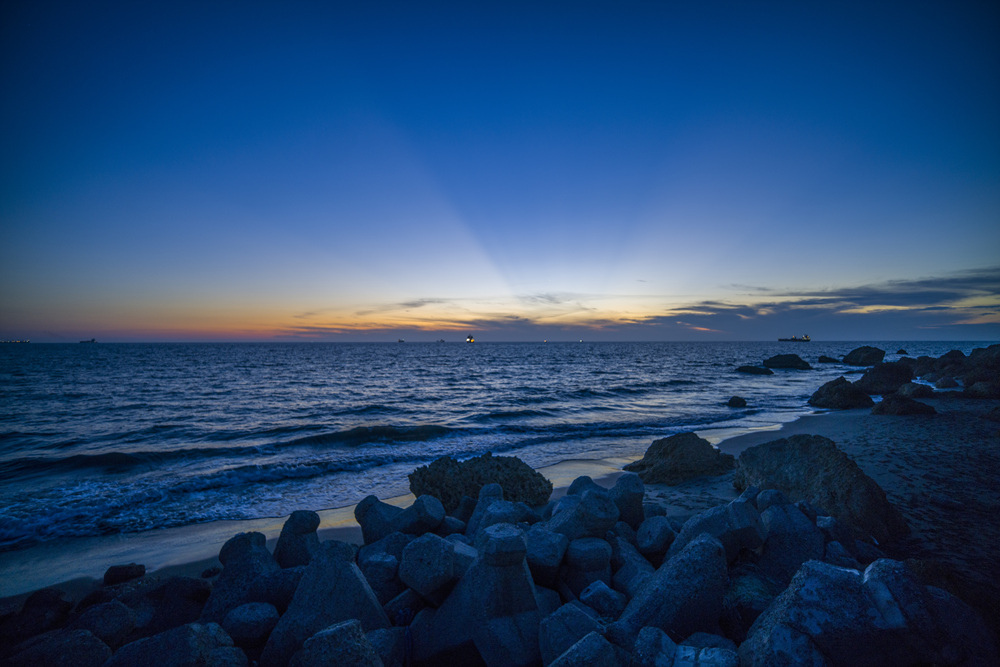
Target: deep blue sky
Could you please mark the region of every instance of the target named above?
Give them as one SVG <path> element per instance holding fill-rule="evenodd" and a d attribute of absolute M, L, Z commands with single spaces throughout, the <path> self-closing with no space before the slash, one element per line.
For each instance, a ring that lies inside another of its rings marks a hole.
<path fill-rule="evenodd" d="M 1000 9 L 996 2 L 884 3 L 739 2 L 407 3 L 88 3 L 6 2 L 2 11 L 0 338 L 130 340 L 463 338 L 468 331 L 483 339 L 760 339 L 805 332 L 818 339 L 997 339 L 1000 335 Z"/>

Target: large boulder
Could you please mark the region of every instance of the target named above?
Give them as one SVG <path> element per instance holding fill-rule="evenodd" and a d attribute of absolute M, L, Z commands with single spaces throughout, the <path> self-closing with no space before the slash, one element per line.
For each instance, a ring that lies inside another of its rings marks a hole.
<path fill-rule="evenodd" d="M 874 402 L 868 394 L 841 376 L 821 386 L 808 400 L 809 404 L 819 408 L 836 409 L 845 409 L 864 408 L 873 406 Z"/>
<path fill-rule="evenodd" d="M 84 629 L 64 629 L 50 631 L 32 638 L 14 648 L 14 655 L 2 663 L 11 667 L 101 667 L 112 655 L 111 649 L 91 632 Z"/>
<path fill-rule="evenodd" d="M 873 407 L 872 414 L 881 415 L 932 415 L 936 414 L 936 410 L 931 406 L 898 394 L 890 394 L 882 398 L 884 399 Z"/>
<path fill-rule="evenodd" d="M 747 639 L 739 647 L 740 664 L 748 666 L 819 665 L 902 665 L 921 664 L 978 665 L 997 664 L 996 647 L 984 624 L 968 607 L 942 591 L 921 585 L 901 562 L 879 559 L 863 573 L 813 560 L 805 563 L 789 585 L 754 623 Z"/>
<path fill-rule="evenodd" d="M 733 456 L 722 453 L 705 440 L 689 432 L 654 441 L 641 460 L 626 465 L 625 470 L 638 473 L 643 482 L 675 485 L 696 477 L 717 475 L 730 471 L 736 464 Z"/>
<path fill-rule="evenodd" d="M 383 663 L 375 649 L 364 633 L 360 622 L 354 618 L 330 626 L 320 631 L 304 642 L 303 647 L 293 656 L 289 667 L 325 667 L 335 665 L 339 667 L 382 667 Z"/>
<path fill-rule="evenodd" d="M 503 490 L 503 497 L 512 502 L 524 502 L 532 506 L 545 505 L 552 492 L 552 483 L 517 457 L 494 456 L 488 452 L 480 456 L 460 462 L 449 456 L 444 456 L 425 466 L 419 467 L 409 474 L 410 490 L 415 496 L 430 495 L 437 497 L 448 512 L 456 511 L 463 496 L 478 497 L 481 488 L 486 484 L 497 483 Z"/>
<path fill-rule="evenodd" d="M 736 372 L 754 375 L 772 375 L 775 373 L 768 368 L 759 367 L 757 366 L 744 365 L 737 368 Z"/>
<path fill-rule="evenodd" d="M 727 564 L 723 544 L 709 535 L 703 534 L 690 543 L 676 556 L 668 560 L 647 580 L 646 584 L 629 603 L 618 621 L 608 626 L 608 637 L 620 646 L 630 650 L 643 627 L 649 626 L 661 628 L 677 642 L 697 631 L 712 632 L 716 630 L 720 618 L 727 579 Z"/>
<path fill-rule="evenodd" d="M 793 354 L 781 354 L 770 357 L 762 363 L 767 368 L 773 369 L 775 368 L 782 369 L 809 370 L 812 368 L 810 364 L 797 355 Z"/>
<path fill-rule="evenodd" d="M 307 510 L 299 510 L 292 513 L 284 524 L 274 550 L 274 558 L 281 568 L 287 568 L 307 565 L 311 559 L 313 553 L 319 548 L 319 540 L 316 532 L 320 522 L 320 517 L 316 512 Z"/>
<path fill-rule="evenodd" d="M 885 351 L 875 347 L 869 346 L 863 346 L 850 351 L 844 358 L 844 363 L 848 365 L 859 366 L 873 366 L 883 361 L 885 355 Z"/>
<path fill-rule="evenodd" d="M 856 382 L 855 386 L 869 394 L 878 394 L 882 395 L 892 393 L 913 379 L 912 370 L 907 364 L 895 362 L 877 364 L 871 368 Z"/>
<path fill-rule="evenodd" d="M 608 530 L 612 529 L 619 520 L 619 509 L 607 492 L 587 489 L 581 496 L 573 495 L 564 496 L 559 502 L 547 524 L 548 530 L 565 535 L 570 540 L 585 537 L 604 537 Z"/>
<path fill-rule="evenodd" d="M 216 623 L 191 623 L 125 645 L 106 663 L 104 667 L 144 667 L 152 665 L 158 667 L 179 667 L 183 665 L 213 665 L 225 666 L 247 665 L 246 655 L 239 649 L 233 646 L 233 641 L 225 631 Z"/>
<path fill-rule="evenodd" d="M 351 619 L 358 619 L 366 631 L 389 626 L 389 621 L 375 595 L 355 563 L 347 559 L 341 551 L 324 543 L 314 555 L 301 580 L 290 605 L 270 635 L 260 661 L 263 667 L 285 665 L 311 636 L 330 625 Z"/>
<path fill-rule="evenodd" d="M 280 567 L 266 547 L 266 537 L 260 532 L 248 532 L 238 534 L 227 541 L 220 550 L 219 559 L 224 566 L 222 572 L 212 586 L 211 593 L 202 611 L 201 618 L 203 622 L 221 623 L 226 614 L 231 610 L 250 601 L 252 585 L 255 579 L 278 571 Z"/>
<path fill-rule="evenodd" d="M 813 435 L 797 435 L 749 448 L 741 454 L 733 484 L 740 490 L 749 486 L 783 491 L 792 501 L 805 500 L 841 521 L 854 526 L 881 541 L 891 541 L 909 533 L 909 528 L 899 511 L 888 502 L 884 491 L 829 439 Z"/>

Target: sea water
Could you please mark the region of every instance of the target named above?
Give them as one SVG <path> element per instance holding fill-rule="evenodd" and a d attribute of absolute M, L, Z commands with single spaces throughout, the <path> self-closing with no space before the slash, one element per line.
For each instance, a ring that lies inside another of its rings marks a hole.
<path fill-rule="evenodd" d="M 684 431 L 718 428 L 750 428 L 788 421 L 811 411 L 806 399 L 823 383 L 857 368 L 816 362 L 821 354 L 839 358 L 861 343 L 453 343 L 109 344 L 0 344 L 0 551 L 20 550 L 57 537 L 105 535 L 223 520 L 284 516 L 296 509 L 324 509 L 352 505 L 371 493 L 383 498 L 408 493 L 408 472 L 443 455 L 465 458 L 488 452 L 518 456 L 536 468 L 568 460 L 640 456 L 653 440 Z M 813 371 L 777 370 L 773 376 L 744 375 L 734 370 L 780 353 L 797 353 L 813 365 Z M 890 361 L 899 347 L 913 356 L 972 350 L 974 343 L 879 342 Z M 734 410 L 725 405 L 733 394 L 746 398 L 748 407 Z"/>

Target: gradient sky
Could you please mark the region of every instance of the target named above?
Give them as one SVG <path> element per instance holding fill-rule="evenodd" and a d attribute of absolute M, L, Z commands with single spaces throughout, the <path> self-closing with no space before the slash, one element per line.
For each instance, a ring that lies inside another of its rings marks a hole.
<path fill-rule="evenodd" d="M 826 340 L 893 339 L 1000 340 L 1000 6 L 995 2 L 407 2 L 52 2 L 13 0 L 0 9 L 0 156 L 0 337 L 42 341 L 293 340 L 461 340 L 469 332 L 481 340 L 750 340 L 805 333 Z"/>

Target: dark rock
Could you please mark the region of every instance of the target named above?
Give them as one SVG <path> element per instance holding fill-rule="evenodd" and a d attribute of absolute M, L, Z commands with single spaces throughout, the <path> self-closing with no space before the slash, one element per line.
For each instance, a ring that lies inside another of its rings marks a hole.
<path fill-rule="evenodd" d="M 213 565 L 207 568 L 201 572 L 200 576 L 204 579 L 210 579 L 215 577 L 219 575 L 222 571 L 222 567 Z"/>
<path fill-rule="evenodd" d="M 615 648 L 599 632 L 591 632 L 577 642 L 565 652 L 550 663 L 550 667 L 619 667 L 622 663 Z"/>
<path fill-rule="evenodd" d="M 674 656 L 678 646 L 662 629 L 646 626 L 640 631 L 634 646 L 630 667 L 662 667 L 674 665 Z"/>
<path fill-rule="evenodd" d="M 882 398 L 884 399 L 873 407 L 872 414 L 881 415 L 932 415 L 936 414 L 936 410 L 931 406 L 906 397 L 898 394 L 890 394 Z"/>
<path fill-rule="evenodd" d="M 723 602 L 723 611 L 720 623 L 727 636 L 739 644 L 744 641 L 753 623 L 768 607 L 783 588 L 779 583 L 773 581 L 761 572 L 755 564 L 743 562 L 730 569 L 728 583 Z"/>
<path fill-rule="evenodd" d="M 632 648 L 641 628 L 648 626 L 658 627 L 679 640 L 697 631 L 714 631 L 718 626 L 727 579 L 727 569 L 725 551 L 721 543 L 710 535 L 701 535 L 689 544 L 677 555 L 664 563 L 647 582 L 645 587 L 630 601 L 619 620 L 608 627 L 608 636 L 617 644 L 625 648 Z"/>
<path fill-rule="evenodd" d="M 112 651 L 107 645 L 89 631 L 82 629 L 61 629 L 50 631 L 27 640 L 14 649 L 14 654 L 4 663 L 13 667 L 101 667 L 112 655 Z"/>
<path fill-rule="evenodd" d="M 810 370 L 812 367 L 798 355 L 792 354 L 779 354 L 771 357 L 763 362 L 763 366 L 772 369 L 783 369 Z"/>
<path fill-rule="evenodd" d="M 583 475 L 574 479 L 566 491 L 567 495 L 578 495 L 582 496 L 585 491 L 592 490 L 601 493 L 607 493 L 608 489 L 599 485 L 589 476 Z"/>
<path fill-rule="evenodd" d="M 734 484 L 739 490 L 751 485 L 761 488 L 780 489 L 793 500 L 806 500 L 843 522 L 861 529 L 881 542 L 896 539 L 908 533 L 909 529 L 899 511 L 888 502 L 884 491 L 829 439 L 819 436 L 798 435 L 749 448 L 741 454 Z"/>
<path fill-rule="evenodd" d="M 718 506 L 697 514 L 686 522 L 667 552 L 667 560 L 678 554 L 701 535 L 708 534 L 721 542 L 725 550 L 727 562 L 734 562 L 742 550 L 757 550 L 764 542 L 766 531 L 759 512 L 752 502 L 746 499 L 739 498 L 726 505 Z"/>
<path fill-rule="evenodd" d="M 12 647 L 33 636 L 41 634 L 57 628 L 64 624 L 74 606 L 63 591 L 49 588 L 39 590 L 28 596 L 17 614 L 7 618 L 0 626 L 0 656 L 5 648 Z"/>
<path fill-rule="evenodd" d="M 962 397 L 977 399 L 993 399 L 1000 398 L 1000 380 L 995 379 L 991 381 L 979 381 L 965 387 L 962 392 Z"/>
<path fill-rule="evenodd" d="M 383 662 L 363 631 L 361 623 L 354 618 L 330 626 L 320 631 L 304 642 L 303 647 L 293 656 L 289 667 L 374 667 L 383 667 Z"/>
<path fill-rule="evenodd" d="M 220 551 L 219 558 L 223 565 L 223 570 L 212 586 L 210 594 L 202 612 L 201 621 L 219 623 L 231 609 L 250 601 L 250 590 L 254 579 L 278 571 L 280 568 L 266 547 L 266 537 L 260 532 L 249 532 L 236 535 L 225 543 Z"/>
<path fill-rule="evenodd" d="M 747 374 L 758 375 L 772 375 L 775 373 L 768 368 L 757 367 L 757 366 L 744 365 L 737 368 L 736 371 Z"/>
<path fill-rule="evenodd" d="M 601 631 L 601 627 L 597 620 L 583 611 L 574 604 L 565 604 L 542 620 L 539 629 L 539 641 L 542 663 L 548 665 L 572 646 L 578 641 L 590 633 Z"/>
<path fill-rule="evenodd" d="M 869 394 L 889 394 L 894 392 L 900 387 L 912 381 L 912 370 L 906 365 L 895 362 L 877 364 L 871 368 L 856 382 L 855 386 Z"/>
<path fill-rule="evenodd" d="M 637 530 L 644 519 L 643 503 L 645 495 L 645 489 L 641 478 L 636 473 L 625 473 L 618 478 L 614 486 L 610 489 L 609 494 L 619 511 L 619 519 L 625 523 L 633 529 Z"/>
<path fill-rule="evenodd" d="M 762 511 L 760 516 L 767 533 L 762 552 L 757 562 L 762 572 L 771 579 L 783 583 L 789 582 L 805 561 L 822 559 L 824 555 L 824 535 L 796 506 L 789 504 L 775 504 Z"/>
<path fill-rule="evenodd" d="M 500 485 L 506 499 L 512 502 L 524 502 L 532 506 L 540 506 L 547 502 L 552 491 L 552 483 L 517 457 L 494 456 L 488 452 L 481 456 L 459 462 L 449 456 L 442 457 L 428 465 L 417 468 L 409 476 L 411 492 L 417 496 L 426 494 L 438 497 L 448 511 L 456 510 L 463 496 L 478 497 L 481 488 L 486 484 L 495 483 Z"/>
<path fill-rule="evenodd" d="M 737 646 L 733 641 L 725 637 L 714 634 L 702 632 L 698 632 L 691 635 L 681 642 L 681 646 L 685 646 L 699 649 L 710 648 L 724 649 L 735 653 Z"/>
<path fill-rule="evenodd" d="M 747 406 L 747 403 L 745 399 L 739 396 L 733 396 L 727 401 L 727 406 L 731 408 L 742 408 Z"/>
<path fill-rule="evenodd" d="M 262 575 L 251 582 L 248 597 L 251 602 L 263 602 L 274 606 L 280 613 L 284 613 L 293 598 L 299 584 L 305 571 L 305 566 L 281 569 L 275 572 Z"/>
<path fill-rule="evenodd" d="M 579 597 L 582 591 L 593 582 L 600 581 L 610 584 L 611 580 L 611 564 L 612 548 L 605 540 L 593 537 L 584 537 L 570 541 L 566 553 L 559 576 L 565 583 L 575 596 Z"/>
<path fill-rule="evenodd" d="M 844 358 L 843 362 L 848 365 L 859 366 L 873 366 L 883 361 L 885 355 L 885 351 L 871 346 L 863 346 L 850 351 Z"/>
<path fill-rule="evenodd" d="M 654 441 L 641 460 L 626 465 L 625 470 L 638 473 L 644 483 L 660 483 L 675 485 L 695 477 L 717 475 L 727 472 L 735 466 L 735 459 L 730 455 L 721 453 L 707 441 L 692 433 L 683 433 Z"/>
<path fill-rule="evenodd" d="M 374 495 L 369 495 L 355 506 L 354 515 L 362 530 L 365 545 L 379 541 L 394 531 L 392 519 L 404 510 L 400 508 L 381 501 Z"/>
<path fill-rule="evenodd" d="M 385 667 L 404 667 L 407 659 L 407 629 L 402 627 L 378 629 L 368 632 L 366 636 Z"/>
<path fill-rule="evenodd" d="M 399 579 L 399 560 L 393 555 L 383 552 L 373 552 L 367 558 L 358 560 L 358 566 L 380 603 L 384 605 L 404 590 L 407 586 Z"/>
<path fill-rule="evenodd" d="M 526 558 L 533 578 L 536 583 L 542 586 L 553 587 L 555 583 L 559 568 L 565 554 L 569 541 L 565 535 L 551 531 L 544 524 L 535 524 L 524 535 L 526 546 Z"/>
<path fill-rule="evenodd" d="M 170 577 L 143 594 L 137 605 L 136 613 L 137 619 L 137 634 L 144 636 L 154 635 L 179 626 L 192 623 L 200 618 L 213 587 L 204 579 L 188 577 Z"/>
<path fill-rule="evenodd" d="M 426 534 L 409 543 L 403 551 L 399 567 L 399 576 L 403 583 L 410 587 L 435 606 L 443 601 L 458 575 L 455 561 L 454 544 L 436 535 Z"/>
<path fill-rule="evenodd" d="M 834 358 L 825 355 L 821 355 L 818 359 L 818 363 L 840 363 L 840 361 Z"/>
<path fill-rule="evenodd" d="M 274 550 L 274 558 L 281 568 L 287 568 L 306 565 L 310 562 L 312 555 L 319 547 L 319 541 L 316 532 L 320 522 L 320 517 L 316 512 L 305 510 L 299 510 L 292 513 L 284 524 Z"/>
<path fill-rule="evenodd" d="M 953 378 L 949 376 L 945 376 L 938 379 L 935 383 L 935 387 L 938 389 L 952 389 L 957 388 L 961 385 Z"/>
<path fill-rule="evenodd" d="M 935 394 L 934 390 L 928 385 L 910 382 L 901 386 L 896 390 L 896 394 L 914 399 L 929 398 L 933 398 Z"/>
<path fill-rule="evenodd" d="M 863 567 L 846 549 L 839 541 L 831 541 L 826 544 L 823 557 L 823 561 L 832 565 L 858 570 L 860 571 Z"/>
<path fill-rule="evenodd" d="M 442 504 L 436 497 L 429 495 L 421 495 L 416 498 L 413 504 L 394 516 L 390 522 L 394 531 L 416 535 L 421 535 L 434 530 L 443 522 L 445 515 L 445 510 Z"/>
<path fill-rule="evenodd" d="M 606 492 L 587 490 L 580 496 L 566 496 L 561 500 L 547 524 L 551 531 L 563 534 L 571 541 L 583 537 L 603 537 L 618 521 L 619 515 L 617 506 Z"/>
<path fill-rule="evenodd" d="M 226 615 L 221 625 L 236 645 L 243 647 L 262 647 L 279 620 L 278 610 L 272 604 L 255 602 L 245 604 L 235 608 Z"/>
<path fill-rule="evenodd" d="M 516 503 L 504 500 L 495 500 L 488 504 L 487 510 L 480 515 L 476 533 L 477 534 L 485 528 L 499 523 L 528 524 L 537 523 L 540 519 L 526 503 Z"/>
<path fill-rule="evenodd" d="M 897 350 L 896 354 L 901 355 L 907 355 L 908 353 L 906 350 L 901 348 Z"/>
<path fill-rule="evenodd" d="M 868 394 L 841 376 L 821 386 L 810 398 L 808 403 L 816 407 L 832 409 L 849 409 L 871 407 L 875 403 Z"/>
<path fill-rule="evenodd" d="M 111 586 L 139 578 L 145 575 L 145 565 L 132 563 L 123 565 L 115 565 L 108 568 L 103 577 L 103 582 L 105 586 Z"/>
<path fill-rule="evenodd" d="M 456 664 L 533 665 L 540 663 L 538 628 L 541 618 L 534 587 L 525 557 L 526 547 L 521 531 L 509 524 L 498 524 L 483 530 L 481 555 L 466 572 L 441 607 L 434 612 L 423 610 L 411 625 L 414 642 L 414 658 L 417 663 L 443 664 L 446 659 Z"/>
<path fill-rule="evenodd" d="M 290 605 L 272 632 L 261 657 L 261 666 L 285 665 L 308 638 L 325 627 L 349 619 L 358 619 L 366 630 L 389 626 L 388 618 L 361 572 L 354 563 L 345 561 L 337 551 L 322 544 L 307 568 Z"/>
<path fill-rule="evenodd" d="M 639 552 L 655 566 L 659 566 L 668 550 L 677 536 L 669 521 L 664 515 L 646 519 L 641 525 L 636 537 L 636 545 Z"/>
<path fill-rule="evenodd" d="M 407 588 L 384 606 L 384 610 L 387 616 L 394 625 L 401 626 L 409 625 L 413 618 L 422 610 L 427 607 L 426 601 L 414 590 Z"/>
<path fill-rule="evenodd" d="M 996 422 L 1000 422 L 1000 405 L 992 409 L 982 417 L 988 420 Z"/>
<path fill-rule="evenodd" d="M 610 543 L 612 547 L 612 565 L 613 569 L 612 584 L 613 588 L 630 598 L 634 598 L 644 587 L 647 580 L 654 574 L 654 568 L 650 561 L 641 555 L 632 544 L 621 538 L 613 538 Z"/>
<path fill-rule="evenodd" d="M 112 649 L 116 649 L 124 644 L 136 625 L 136 619 L 134 611 L 118 600 L 114 600 L 109 602 L 95 605 L 85 610 L 73 624 L 75 628 L 87 630 Z"/>
<path fill-rule="evenodd" d="M 492 503 L 504 500 L 503 490 L 498 483 L 490 483 L 482 486 L 478 494 L 475 507 L 467 523 L 466 530 L 466 535 L 474 537 L 478 531 L 479 525 Z"/>
<path fill-rule="evenodd" d="M 235 648 L 231 639 L 217 623 L 198 624 L 193 622 L 125 645 L 106 663 L 106 667 L 179 667 L 189 665 L 247 665 L 246 657 L 240 650 Z"/>
<path fill-rule="evenodd" d="M 581 602 L 595 610 L 604 620 L 616 620 L 624 610 L 628 599 L 622 594 L 614 590 L 602 580 L 597 580 L 590 584 L 580 593 L 579 598 Z"/>

